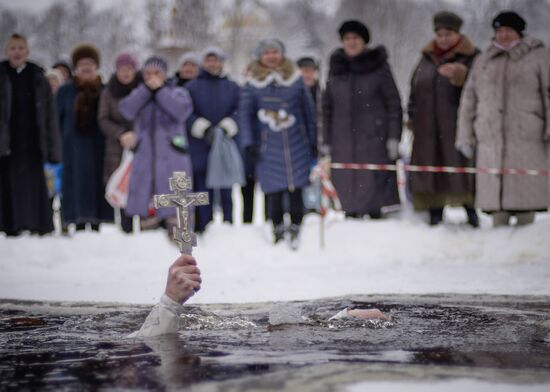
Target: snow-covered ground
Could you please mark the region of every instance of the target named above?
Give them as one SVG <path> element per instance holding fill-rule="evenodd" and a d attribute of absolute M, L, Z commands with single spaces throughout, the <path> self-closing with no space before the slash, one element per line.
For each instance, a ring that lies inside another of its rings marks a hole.
<path fill-rule="evenodd" d="M 454 209 L 447 212 L 447 224 L 434 228 L 429 227 L 414 214 L 405 212 L 384 221 L 345 220 L 333 215 L 326 226 L 326 247 L 320 250 L 319 217 L 311 214 L 305 219 L 300 250 L 292 252 L 286 244 L 271 245 L 269 225 L 231 226 L 217 222 L 199 240 L 199 245 L 195 252 L 203 275 L 203 289 L 192 299 L 193 303 L 247 302 L 307 299 L 352 294 L 385 293 L 470 293 L 550 295 L 550 214 L 539 214 L 534 225 L 522 228 L 491 228 L 489 217 L 482 218 L 482 228 L 476 231 L 464 224 L 465 216 L 461 209 Z M 13 239 L 0 236 L 0 298 L 151 303 L 157 301 L 164 288 L 167 268 L 178 255 L 177 248 L 169 242 L 165 231 L 147 232 L 136 235 L 124 235 L 112 225 L 106 225 L 100 233 L 84 232 L 70 238 L 58 236 L 40 237 L 27 235 Z"/>

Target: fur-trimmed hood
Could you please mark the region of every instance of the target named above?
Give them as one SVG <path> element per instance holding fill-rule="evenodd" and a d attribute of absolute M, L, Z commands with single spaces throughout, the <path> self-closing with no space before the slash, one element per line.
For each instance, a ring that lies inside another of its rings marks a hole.
<path fill-rule="evenodd" d="M 286 58 L 285 57 L 280 66 L 275 69 L 268 68 L 262 65 L 259 60 L 256 60 L 251 63 L 248 68 L 248 76 L 247 81 L 254 86 L 258 88 L 263 88 L 274 82 L 284 86 L 289 86 L 295 83 L 301 76 L 299 71 L 292 61 Z"/>
<path fill-rule="evenodd" d="M 461 41 L 458 46 L 444 55 L 442 59 L 448 60 L 452 59 L 458 55 L 467 56 L 471 56 L 475 54 L 479 51 L 472 42 L 467 36 L 462 35 Z M 430 58 L 435 61 L 436 60 L 435 49 L 435 40 L 433 40 L 423 48 L 422 53 Z"/>
<path fill-rule="evenodd" d="M 366 50 L 362 53 L 352 58 L 346 55 L 343 48 L 336 49 L 332 54 L 330 58 L 330 70 L 329 72 L 331 76 L 350 73 L 363 74 L 371 72 L 381 67 L 387 63 L 388 55 L 384 46 L 378 46 L 374 48 Z"/>

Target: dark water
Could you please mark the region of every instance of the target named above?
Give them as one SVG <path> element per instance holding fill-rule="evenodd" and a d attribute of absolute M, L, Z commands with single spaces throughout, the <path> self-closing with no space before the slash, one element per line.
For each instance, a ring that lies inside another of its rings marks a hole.
<path fill-rule="evenodd" d="M 5 300 L 0 302 L 0 390 L 92 391 L 97 390 L 167 390 L 186 389 L 212 391 L 291 390 L 341 390 L 344 385 L 368 380 L 431 379 L 466 377 L 517 384 L 550 382 L 550 298 L 544 297 L 447 296 L 359 296 L 277 304 L 187 306 L 180 335 L 145 341 L 124 338 L 127 334 L 138 329 L 151 307 L 101 304 L 24 302 Z M 328 318 L 345 307 L 378 308 L 394 317 L 392 322 L 327 322 Z"/>

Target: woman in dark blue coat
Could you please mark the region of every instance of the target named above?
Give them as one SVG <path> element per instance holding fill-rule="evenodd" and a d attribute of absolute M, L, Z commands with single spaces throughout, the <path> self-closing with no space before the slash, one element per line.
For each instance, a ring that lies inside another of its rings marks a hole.
<path fill-rule="evenodd" d="M 194 192 L 203 192 L 208 191 L 210 195 L 210 200 L 214 200 L 213 190 L 206 187 L 207 163 L 214 134 L 213 131 L 216 126 L 222 128 L 229 137 L 235 137 L 238 131 L 236 120 L 237 111 L 239 100 L 239 86 L 223 74 L 223 63 L 226 55 L 217 47 L 209 47 L 203 52 L 201 69 L 197 78 L 189 82 L 185 87 L 189 92 L 193 102 L 193 112 L 187 121 L 187 128 L 191 130 L 189 146 L 193 169 Z M 212 206 L 208 205 L 198 209 L 196 217 L 195 231 L 203 232 L 206 226 L 213 218 Z M 220 189 L 221 203 L 225 221 L 232 223 L 232 200 L 231 189 Z"/>
<path fill-rule="evenodd" d="M 113 222 L 113 211 L 104 198 L 103 170 L 105 141 L 97 120 L 98 105 L 102 87 L 101 79 L 97 72 L 100 62 L 99 50 L 90 45 L 80 45 L 73 50 L 72 57 L 73 63 L 76 69 L 74 80 L 66 83 L 58 91 L 57 95 L 58 111 L 62 136 L 64 172 L 62 186 L 62 218 L 64 226 L 70 223 L 75 223 L 78 229 L 83 229 L 87 223 L 91 224 L 92 230 L 98 230 L 100 222 Z"/>
<path fill-rule="evenodd" d="M 303 216 L 302 188 L 309 184 L 309 175 L 311 162 L 316 153 L 316 130 L 312 99 L 295 65 L 284 57 L 284 45 L 278 40 L 271 39 L 260 42 L 256 53 L 258 57 L 248 68 L 249 76 L 248 81 L 242 92 L 239 110 L 240 142 L 250 160 L 257 160 L 256 175 L 267 198 L 269 214 L 273 224 L 275 244 L 284 238 L 285 231 L 289 231 L 292 247 L 297 246 L 298 235 Z M 287 230 L 283 222 L 283 200 L 286 195 L 289 198 L 291 225 Z"/>

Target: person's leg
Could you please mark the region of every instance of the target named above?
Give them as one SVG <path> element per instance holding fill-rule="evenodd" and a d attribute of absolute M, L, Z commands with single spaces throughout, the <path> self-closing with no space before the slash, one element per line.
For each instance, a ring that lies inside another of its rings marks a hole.
<path fill-rule="evenodd" d="M 464 208 L 466 212 L 468 219 L 468 224 L 474 228 L 478 228 L 479 226 L 479 218 L 475 209 L 469 206 L 465 205 L 464 204 Z"/>
<path fill-rule="evenodd" d="M 304 207 L 302 195 L 302 189 L 296 189 L 295 191 L 289 192 L 290 204 L 291 225 L 289 229 L 290 239 L 290 245 L 293 250 L 297 249 L 299 245 L 299 239 L 300 229 L 303 219 L 304 211 Z"/>
<path fill-rule="evenodd" d="M 213 192 L 212 190 L 208 190 L 206 186 L 206 173 L 200 172 L 193 172 L 194 192 L 209 192 L 210 204 L 195 209 L 195 233 L 203 233 L 207 225 L 213 218 L 213 208 L 212 204 L 214 203 Z"/>
<path fill-rule="evenodd" d="M 121 209 L 120 211 L 121 227 L 124 233 L 132 233 L 133 231 L 133 217 L 131 216 L 127 216 L 125 213 L 124 209 Z"/>
<path fill-rule="evenodd" d="M 434 226 L 439 224 L 442 222 L 443 218 L 443 208 L 433 208 L 429 210 L 430 216 L 430 223 L 429 221 L 430 226 Z"/>
<path fill-rule="evenodd" d="M 221 200 L 221 204 L 223 212 L 224 222 L 227 222 L 232 223 L 233 221 L 232 213 L 233 213 L 232 190 L 233 189 L 221 189 L 220 192 Z"/>
<path fill-rule="evenodd" d="M 283 214 L 284 214 L 283 207 L 283 192 L 273 192 L 275 193 L 266 194 L 266 204 L 269 204 L 270 217 L 273 226 L 274 242 L 277 243 L 284 238 L 285 228 L 283 220 L 284 219 Z"/>
<path fill-rule="evenodd" d="M 9 172 L 9 158 L 5 157 L 6 158 L 0 158 L 0 231 L 4 232 L 8 236 L 18 236 L 19 232 L 14 227 L 12 195 Z"/>
<path fill-rule="evenodd" d="M 241 192 L 243 197 L 243 223 L 253 223 L 254 196 L 254 192 L 255 184 L 253 177 L 247 177 L 247 181 L 245 186 L 241 188 Z"/>
<path fill-rule="evenodd" d="M 291 223 L 294 225 L 300 226 L 302 222 L 304 214 L 304 207 L 302 195 L 302 189 L 295 189 L 293 192 L 288 192 L 289 196 L 289 202 L 290 206 L 289 207 L 291 218 Z"/>
<path fill-rule="evenodd" d="M 518 226 L 523 226 L 531 224 L 534 222 L 535 214 L 535 212 L 531 211 L 524 211 L 526 212 L 516 213 L 517 224 L 516 222 L 517 227 Z"/>
<path fill-rule="evenodd" d="M 506 211 L 497 211 L 499 212 L 494 212 L 492 215 L 493 222 L 493 226 L 496 227 L 508 226 L 511 215 L 510 212 Z"/>

